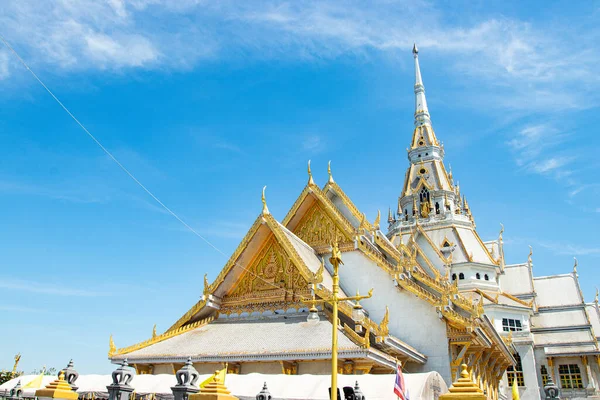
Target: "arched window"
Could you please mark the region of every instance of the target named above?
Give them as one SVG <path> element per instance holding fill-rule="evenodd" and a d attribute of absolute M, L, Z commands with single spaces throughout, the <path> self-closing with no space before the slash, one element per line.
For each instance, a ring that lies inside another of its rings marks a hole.
<path fill-rule="evenodd" d="M 459 280 L 463 280 L 465 279 L 464 274 L 465 273 L 459 273 Z"/>
<path fill-rule="evenodd" d="M 480 280 L 481 278 L 481 277 L 480 273 L 476 273 L 476 279 Z"/>
<path fill-rule="evenodd" d="M 486 275 L 485 273 L 484 278 L 486 281 L 489 281 L 489 277 L 487 273 Z"/>
<path fill-rule="evenodd" d="M 517 362 L 516 367 L 510 366 L 507 368 L 508 386 L 512 387 L 515 377 L 518 386 L 525 386 L 524 383 L 523 371 L 522 366 L 521 359 L 518 353 L 513 356 Z"/>
<path fill-rule="evenodd" d="M 435 204 L 435 208 L 436 214 L 440 214 L 440 207 L 439 202 L 436 202 Z"/>
<path fill-rule="evenodd" d="M 457 277 L 457 275 L 456 274 L 452 274 L 452 281 L 455 281 Z"/>
<path fill-rule="evenodd" d="M 423 187 L 419 193 L 419 198 L 421 203 L 425 201 L 429 201 L 430 199 L 429 190 L 428 192 L 427 188 Z"/>

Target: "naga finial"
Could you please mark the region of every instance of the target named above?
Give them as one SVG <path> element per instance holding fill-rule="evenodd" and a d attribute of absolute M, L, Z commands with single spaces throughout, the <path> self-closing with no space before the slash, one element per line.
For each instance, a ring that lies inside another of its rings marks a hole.
<path fill-rule="evenodd" d="M 309 178 L 308 183 L 310 185 L 314 185 L 314 181 L 312 175 L 310 163 L 311 163 L 311 160 L 308 160 L 308 174 Z"/>
<path fill-rule="evenodd" d="M 116 347 L 113 339 L 113 335 L 111 333 L 109 340 L 109 349 L 108 356 L 111 357 L 116 353 Z"/>
<path fill-rule="evenodd" d="M 599 292 L 598 287 L 596 287 L 595 302 L 597 305 L 599 301 Z"/>
<path fill-rule="evenodd" d="M 529 249 L 530 249 L 528 257 L 528 264 L 531 265 L 532 263 L 532 258 L 533 252 L 532 247 L 533 246 L 529 245 Z"/>
<path fill-rule="evenodd" d="M 503 241 L 504 225 L 501 223 L 500 222 L 501 229 L 499 233 L 499 235 L 498 239 L 501 245 Z"/>
<path fill-rule="evenodd" d="M 374 222 L 374 226 L 375 230 L 378 230 L 380 228 L 380 224 L 381 214 L 380 210 L 378 210 L 376 218 Z"/>
<path fill-rule="evenodd" d="M 204 284 L 203 295 L 207 296 L 208 295 L 210 294 L 210 285 L 208 280 L 208 276 L 206 272 L 204 275 Z"/>
<path fill-rule="evenodd" d="M 156 338 L 157 336 L 157 326 L 158 325 L 154 324 L 152 334 L 152 339 Z"/>
<path fill-rule="evenodd" d="M 328 164 L 328 174 L 329 178 L 328 183 L 333 184 L 334 182 L 334 180 L 332 176 L 331 165 L 331 161 L 329 161 Z"/>
<path fill-rule="evenodd" d="M 264 215 L 269 214 L 269 210 L 267 206 L 265 194 L 265 191 L 267 186 L 264 186 L 262 192 L 262 202 L 263 206 L 262 213 Z"/>
<path fill-rule="evenodd" d="M 379 325 L 379 332 L 381 336 L 388 336 L 389 334 L 389 309 L 387 305 L 386 306 L 385 312 L 381 322 Z"/>

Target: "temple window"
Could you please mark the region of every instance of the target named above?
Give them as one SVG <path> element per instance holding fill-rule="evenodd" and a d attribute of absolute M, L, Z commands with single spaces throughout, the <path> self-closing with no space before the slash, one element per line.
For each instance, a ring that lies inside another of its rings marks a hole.
<path fill-rule="evenodd" d="M 489 277 L 487 273 L 486 275 L 485 273 L 484 278 L 486 281 L 489 281 Z"/>
<path fill-rule="evenodd" d="M 476 273 L 476 279 L 480 280 L 481 278 L 481 277 L 480 273 Z"/>
<path fill-rule="evenodd" d="M 435 208 L 436 214 L 440 214 L 440 207 L 439 202 L 436 202 L 435 204 Z"/>
<path fill-rule="evenodd" d="M 583 384 L 581 374 L 579 366 L 576 364 L 569 364 L 567 365 L 559 365 L 559 373 L 561 385 L 561 388 L 566 389 L 583 389 Z"/>
<path fill-rule="evenodd" d="M 544 386 L 547 384 L 548 380 L 548 372 L 545 365 L 542 365 L 540 369 L 542 381 L 542 385 Z"/>
<path fill-rule="evenodd" d="M 429 191 L 426 189 L 428 188 L 423 187 L 419 193 L 419 196 L 420 202 L 428 201 L 430 200 Z"/>
<path fill-rule="evenodd" d="M 457 275 L 456 274 L 452 274 L 452 281 L 455 281 L 457 277 Z"/>
<path fill-rule="evenodd" d="M 516 331 L 521 331 L 523 330 L 522 325 L 520 320 L 516 319 L 503 318 L 502 321 L 503 332 Z"/>
<path fill-rule="evenodd" d="M 463 280 L 465 279 L 464 274 L 465 273 L 459 273 L 459 280 Z"/>
<path fill-rule="evenodd" d="M 517 385 L 522 387 L 526 385 L 524 385 L 524 379 L 522 365 L 520 355 L 515 353 L 514 357 L 517 362 L 515 367 L 509 366 L 507 369 L 508 385 L 509 387 L 513 386 L 514 379 L 516 378 Z"/>

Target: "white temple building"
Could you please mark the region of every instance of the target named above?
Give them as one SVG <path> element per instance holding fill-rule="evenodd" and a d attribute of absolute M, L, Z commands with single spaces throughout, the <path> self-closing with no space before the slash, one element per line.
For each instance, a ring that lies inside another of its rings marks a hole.
<path fill-rule="evenodd" d="M 503 247 L 503 226 L 497 239 L 483 242 L 477 233 L 474 218 L 466 198 L 444 165 L 444 149 L 434 133 L 428 108 L 418 60 L 418 51 L 415 45 L 413 49 L 416 76 L 415 91 L 415 128 L 408 153 L 409 165 L 395 216 L 390 211 L 388 238 L 395 244 L 415 242 L 423 257 L 418 259 L 422 268 L 434 268 L 457 283 L 460 292 L 482 302 L 487 315 L 500 335 L 511 337 L 515 348 L 516 366 L 508 368 L 500 388 L 501 395 L 511 397 L 509 388 L 516 376 L 522 400 L 539 399 L 543 394 L 542 388 L 550 375 L 562 391 L 562 398 L 583 398 L 598 394 L 600 371 L 600 349 L 594 332 L 600 333 L 600 316 L 597 294 L 594 303 L 586 303 L 579 285 L 576 260 L 572 272 L 562 275 L 534 277 L 531 249 L 527 263 L 505 266 Z"/>
<path fill-rule="evenodd" d="M 332 270 L 329 260 L 332 242 L 339 243 L 344 265 L 340 269 L 340 287 L 344 293 L 375 291 L 372 298 L 360 302 L 368 316 L 363 321 L 352 321 L 353 304 L 341 304 L 338 326 L 340 333 L 340 374 L 393 374 L 397 359 L 403 362 L 406 373 L 438 372 L 448 387 L 457 379 L 460 364 L 467 364 L 474 380 L 490 399 L 510 399 L 512 382 L 516 379 L 522 400 L 540 399 L 549 376 L 562 389 L 562 398 L 585 398 L 600 394 L 600 349 L 594 332 L 600 333 L 598 295 L 593 303 L 585 303 L 579 284 L 576 267 L 569 274 L 534 278 L 532 256 L 523 264 L 505 265 L 502 230 L 498 237 L 484 242 L 479 236 L 469 204 L 444 162 L 444 148 L 433 130 L 415 45 L 413 52 L 415 67 L 415 125 L 407 152 L 409 161 L 396 212 L 389 211 L 387 233 L 382 231 L 380 214 L 371 224 L 334 179 L 329 169 L 329 179 L 322 188 L 314 182 L 309 166 L 307 183 L 281 223 L 269 211 L 263 193 L 263 210 L 212 284 L 205 278 L 203 297 L 175 322 L 166 332 L 129 347 L 117 349 L 111 337 L 109 357 L 115 363 L 127 358 L 140 374 L 174 373 L 189 356 L 200 373 L 208 373 L 227 363 L 230 374 L 329 374 L 331 354 L 329 335 L 333 322 L 328 306 L 320 307 L 318 323 L 309 324 L 306 319 L 309 309 L 305 300 L 313 293 L 320 299 L 331 294 Z"/>

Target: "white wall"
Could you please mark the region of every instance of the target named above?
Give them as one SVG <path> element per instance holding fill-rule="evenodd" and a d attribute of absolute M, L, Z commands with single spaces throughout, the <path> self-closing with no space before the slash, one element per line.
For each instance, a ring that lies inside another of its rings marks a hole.
<path fill-rule="evenodd" d="M 358 288 L 361 294 L 366 294 L 370 288 L 374 289 L 373 298 L 360 302 L 369 313 L 370 318 L 379 323 L 384 316 L 386 304 L 390 311 L 390 333 L 427 356 L 428 360 L 425 365 L 411 364 L 407 366 L 407 372 L 421 372 L 438 371 L 450 387 L 451 380 L 449 350 L 446 329 L 446 323 L 439 318 L 434 307 L 429 303 L 404 290 L 400 290 L 394 286 L 392 277 L 359 251 L 355 251 L 343 253 L 344 265 L 340 265 L 340 284 L 345 292 L 353 294 Z"/>
<path fill-rule="evenodd" d="M 539 371 L 539 367 L 536 361 L 532 344 L 522 345 L 514 344 L 521 358 L 525 387 L 519 390 L 521 400 L 536 400 L 540 398 L 540 392 L 539 388 L 541 385 L 538 379 Z"/>

